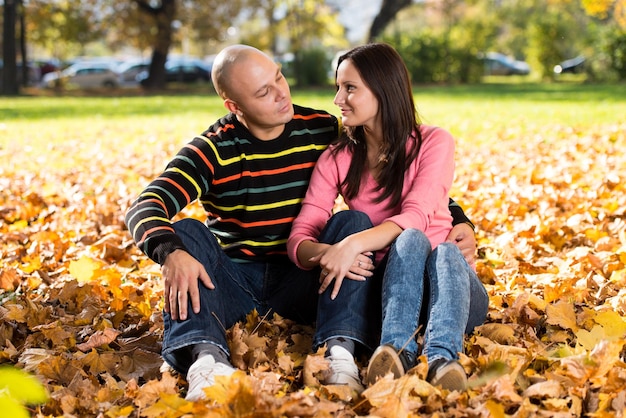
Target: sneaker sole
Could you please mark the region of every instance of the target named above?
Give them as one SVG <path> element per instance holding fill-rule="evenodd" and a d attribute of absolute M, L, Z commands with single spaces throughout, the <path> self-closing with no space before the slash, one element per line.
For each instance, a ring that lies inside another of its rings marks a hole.
<path fill-rule="evenodd" d="M 467 376 L 459 364 L 458 367 L 454 366 L 445 366 L 435 374 L 430 383 L 434 386 L 439 386 L 444 389 L 451 391 L 463 391 L 467 389 Z"/>
<path fill-rule="evenodd" d="M 374 352 L 370 360 L 367 371 L 366 382 L 367 385 L 372 385 L 380 378 L 392 372 L 394 379 L 400 377 L 405 374 L 401 360 L 394 348 L 390 346 L 379 346 Z"/>

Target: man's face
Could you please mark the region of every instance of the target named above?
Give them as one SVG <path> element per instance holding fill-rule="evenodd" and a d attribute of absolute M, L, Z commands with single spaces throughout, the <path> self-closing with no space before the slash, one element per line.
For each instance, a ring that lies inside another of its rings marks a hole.
<path fill-rule="evenodd" d="M 265 55 L 259 52 L 254 52 L 247 56 L 233 67 L 230 79 L 230 98 L 237 106 L 238 110 L 237 115 L 240 119 L 256 137 L 263 140 L 275 139 L 282 132 L 285 124 L 293 118 L 294 113 L 288 84 L 278 65 Z"/>

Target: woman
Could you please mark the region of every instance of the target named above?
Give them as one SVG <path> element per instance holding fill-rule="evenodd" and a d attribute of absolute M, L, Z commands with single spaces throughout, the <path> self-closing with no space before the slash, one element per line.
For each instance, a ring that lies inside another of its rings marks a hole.
<path fill-rule="evenodd" d="M 370 384 L 390 372 L 397 378 L 414 366 L 418 355 L 417 333 L 423 325 L 424 339 L 422 354 L 426 355 L 429 367 L 428 380 L 449 390 L 464 390 L 468 379 L 457 358 L 463 350 L 464 334 L 483 322 L 488 309 L 488 297 L 482 284 L 457 247 L 444 241 L 451 229 L 451 216 L 448 207 L 448 195 L 454 176 L 454 140 L 444 129 L 419 124 L 407 69 L 398 53 L 389 45 L 377 43 L 357 47 L 339 58 L 336 76 L 337 91 L 334 102 L 339 107 L 345 132 L 336 144 L 329 147 L 318 160 L 300 213 L 294 223 L 288 243 L 289 256 L 303 269 L 321 267 L 317 327 L 316 337 L 329 322 L 345 321 L 346 338 L 326 341 L 331 351 L 336 345 L 342 348 L 331 353 L 331 370 L 338 375 L 353 366 L 333 367 L 333 359 L 339 351 L 354 354 L 355 341 L 370 347 L 372 334 L 380 337 L 369 363 L 366 380 Z M 338 320 L 336 300 L 350 297 L 353 288 L 364 282 L 369 283 L 367 292 L 360 292 L 360 311 L 348 313 Z M 352 336 L 350 318 L 366 319 L 372 331 L 360 338 Z M 332 214 L 336 194 L 342 195 L 349 209 Z M 343 363 L 351 360 L 342 354 Z"/>

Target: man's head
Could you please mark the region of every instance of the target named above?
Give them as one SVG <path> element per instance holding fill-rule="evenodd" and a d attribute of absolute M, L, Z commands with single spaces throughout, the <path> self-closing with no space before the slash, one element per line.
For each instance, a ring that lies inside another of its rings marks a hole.
<path fill-rule="evenodd" d="M 283 131 L 285 123 L 289 122 L 293 117 L 293 105 L 291 101 L 290 90 L 286 80 L 282 74 L 279 65 L 266 55 L 257 49 L 246 45 L 233 45 L 222 50 L 215 58 L 212 70 L 212 80 L 217 93 L 223 98 L 225 107 L 231 112 L 258 138 L 262 140 L 274 139 Z"/>

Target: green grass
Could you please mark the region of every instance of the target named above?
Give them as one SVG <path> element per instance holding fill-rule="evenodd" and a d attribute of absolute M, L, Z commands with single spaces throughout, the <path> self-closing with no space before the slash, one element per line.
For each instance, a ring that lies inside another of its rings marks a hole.
<path fill-rule="evenodd" d="M 479 142 L 507 139 L 507 132 L 532 127 L 536 130 L 541 127 L 570 126 L 575 129 L 624 123 L 626 116 L 626 84 L 604 85 L 566 83 L 539 84 L 527 83 L 487 83 L 482 85 L 440 86 L 415 86 L 415 100 L 423 122 L 444 127 L 449 130 L 461 141 Z M 28 142 L 36 146 L 43 139 L 48 141 L 54 138 L 85 136 L 92 132 L 101 135 L 103 131 L 121 129 L 128 135 L 127 140 L 134 136 L 148 135 L 184 138 L 198 133 L 226 112 L 221 101 L 208 86 L 184 93 L 178 92 L 167 95 L 144 95 L 140 92 L 125 91 L 122 96 L 68 96 L 42 95 L 11 98 L 0 97 L 0 147 L 4 148 L 11 144 Z M 334 89 L 330 88 L 302 90 L 293 89 L 292 93 L 295 103 L 327 110 L 336 113 L 333 103 Z"/>

